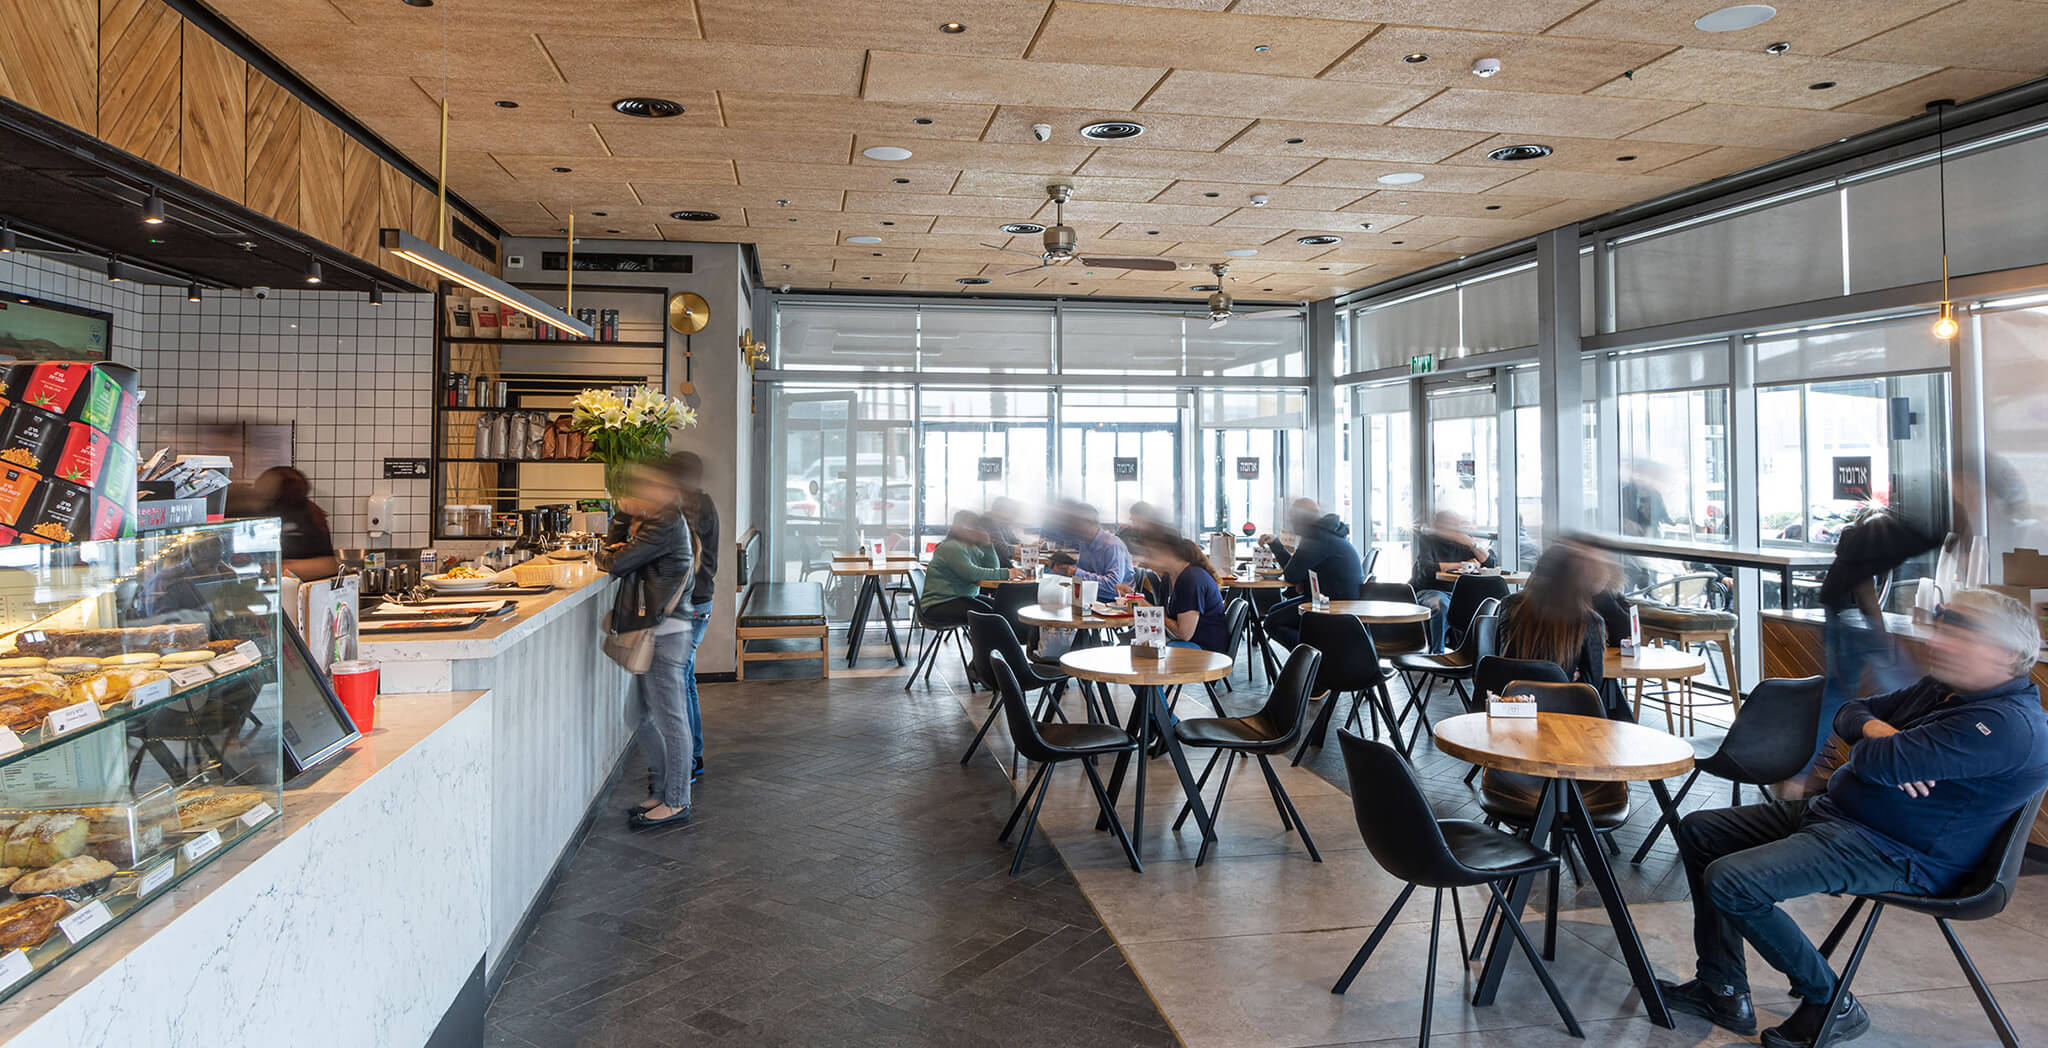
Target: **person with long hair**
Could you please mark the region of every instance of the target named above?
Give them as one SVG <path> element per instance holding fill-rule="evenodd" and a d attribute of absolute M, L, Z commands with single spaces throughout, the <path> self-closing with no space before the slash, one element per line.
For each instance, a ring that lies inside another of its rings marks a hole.
<path fill-rule="evenodd" d="M 1146 545 L 1148 565 L 1166 578 L 1165 624 L 1170 646 L 1199 648 L 1215 652 L 1227 652 L 1228 634 L 1226 605 L 1213 568 L 1201 546 L 1185 536 L 1170 539 L 1162 538 Z"/>
<path fill-rule="evenodd" d="M 684 451 L 675 454 L 676 478 L 683 490 L 681 517 L 689 529 L 695 562 L 693 589 L 683 599 L 685 620 L 689 622 L 691 630 L 683 674 L 687 712 L 692 738 L 692 782 L 702 777 L 704 743 L 695 659 L 715 608 L 720 519 L 710 495 L 703 487 L 704 462 L 695 452 Z"/>
<path fill-rule="evenodd" d="M 690 527 L 684 517 L 687 490 L 684 464 L 675 458 L 634 468 L 626 492 L 619 497 L 603 560 L 608 573 L 622 581 L 612 613 L 612 627 L 617 632 L 653 628 L 655 641 L 652 664 L 635 679 L 642 707 L 639 741 L 648 765 L 649 798 L 629 811 L 629 826 L 635 830 L 687 823 L 691 818 L 694 741 L 685 681 L 694 644 L 686 599 L 697 583 Z"/>
<path fill-rule="evenodd" d="M 1521 592 L 1504 601 L 1499 637 L 1499 655 L 1511 658 L 1549 661 L 1562 667 L 1573 679 L 1600 688 L 1603 679 L 1606 641 L 1604 620 L 1595 609 L 1595 599 L 1605 588 L 1611 572 L 1601 554 L 1577 543 L 1560 541 L 1542 553 Z M 1617 719 L 1629 719 L 1625 705 Z M 1609 716 L 1617 714 L 1610 700 Z"/>
<path fill-rule="evenodd" d="M 281 521 L 280 548 L 284 568 L 303 581 L 314 581 L 333 577 L 339 571 L 339 561 L 333 544 L 326 513 L 310 499 L 311 481 L 302 471 L 289 466 L 275 466 L 260 474 L 253 485 L 255 499 L 259 505 L 258 515 L 279 517 Z"/>

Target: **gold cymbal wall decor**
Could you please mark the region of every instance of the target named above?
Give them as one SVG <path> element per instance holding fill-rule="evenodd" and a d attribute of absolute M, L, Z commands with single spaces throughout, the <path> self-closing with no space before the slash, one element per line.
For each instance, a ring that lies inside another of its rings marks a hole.
<path fill-rule="evenodd" d="M 691 346 L 691 336 L 703 330 L 708 324 L 711 316 L 709 304 L 703 297 L 691 292 L 682 292 L 671 296 L 668 306 L 669 326 L 675 331 L 685 335 L 685 375 L 678 392 L 685 396 L 695 396 L 695 389 L 693 379 L 693 356 Z"/>

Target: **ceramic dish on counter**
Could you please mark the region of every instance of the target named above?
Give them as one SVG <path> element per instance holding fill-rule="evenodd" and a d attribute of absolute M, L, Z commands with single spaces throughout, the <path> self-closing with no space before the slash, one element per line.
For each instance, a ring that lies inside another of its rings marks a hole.
<path fill-rule="evenodd" d="M 494 575 L 455 575 L 453 572 L 424 576 L 423 581 L 437 592 L 448 593 L 468 593 L 481 592 L 499 586 L 502 582 Z"/>
<path fill-rule="evenodd" d="M 590 555 L 588 550 L 563 547 L 545 551 L 543 555 L 547 560 L 562 562 L 573 562 L 585 560 Z"/>

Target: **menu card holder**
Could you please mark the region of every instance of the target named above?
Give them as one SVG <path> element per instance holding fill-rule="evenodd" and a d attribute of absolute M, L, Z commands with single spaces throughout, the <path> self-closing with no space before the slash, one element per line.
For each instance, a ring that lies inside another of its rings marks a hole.
<path fill-rule="evenodd" d="M 1167 644 L 1164 625 L 1165 611 L 1161 606 L 1145 605 L 1133 608 L 1133 649 L 1136 657 L 1160 659 Z"/>

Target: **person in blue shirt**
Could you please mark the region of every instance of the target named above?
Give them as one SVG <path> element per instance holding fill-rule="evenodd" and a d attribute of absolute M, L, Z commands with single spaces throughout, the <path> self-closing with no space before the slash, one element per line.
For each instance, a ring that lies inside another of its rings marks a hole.
<path fill-rule="evenodd" d="M 1066 540 L 1074 543 L 1075 553 L 1072 561 L 1058 560 L 1046 570 L 1081 580 L 1097 581 L 1105 593 L 1118 585 L 1132 582 L 1135 572 L 1128 550 L 1115 534 L 1101 527 L 1099 515 L 1091 505 L 1076 503 L 1070 506 L 1060 525 L 1060 530 Z"/>
<path fill-rule="evenodd" d="M 1693 897 L 1698 976 L 1683 984 L 1662 983 L 1668 1006 L 1746 1035 L 1756 1027 L 1743 960 L 1743 940 L 1788 978 L 1801 1003 L 1786 1022 L 1763 1032 L 1762 1043 L 1773 1048 L 1806 1048 L 1814 1042 L 1837 976 L 1779 902 L 1818 893 L 1849 895 L 1890 891 L 1938 895 L 1953 892 L 1983 861 L 2008 821 L 2048 784 L 2048 719 L 2030 675 L 2040 644 L 2038 628 L 2022 603 L 1995 592 L 1965 590 L 1941 609 L 1928 644 L 1930 674 L 1902 690 L 1842 705 L 1832 727 L 1850 747 L 1850 759 L 1830 776 L 1825 793 L 1810 800 L 1694 812 L 1680 821 L 1679 841 Z M 1830 1041 L 1845 1042 L 1868 1030 L 1870 1019 L 1852 995 L 1845 994 Z"/>
<path fill-rule="evenodd" d="M 1147 565 L 1166 577 L 1165 624 L 1171 646 L 1197 648 L 1226 654 L 1229 640 L 1225 602 L 1212 567 L 1200 545 L 1182 536 L 1151 541 L 1146 547 Z"/>

